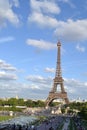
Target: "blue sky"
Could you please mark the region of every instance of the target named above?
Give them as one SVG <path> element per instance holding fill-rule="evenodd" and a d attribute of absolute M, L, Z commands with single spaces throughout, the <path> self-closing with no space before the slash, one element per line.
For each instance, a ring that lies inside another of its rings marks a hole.
<path fill-rule="evenodd" d="M 50 90 L 51 90 L 53 83 L 53 78 L 55 77 L 55 73 L 57 54 L 57 43 L 59 39 L 62 44 L 61 53 L 61 59 L 62 75 L 64 79 L 64 87 L 68 94 L 69 99 L 78 99 L 79 97 L 82 99 L 87 99 L 87 0 L 47 0 L 0 0 L 0 98 L 9 97 L 15 97 L 17 94 L 20 98 L 35 99 L 46 99 Z"/>

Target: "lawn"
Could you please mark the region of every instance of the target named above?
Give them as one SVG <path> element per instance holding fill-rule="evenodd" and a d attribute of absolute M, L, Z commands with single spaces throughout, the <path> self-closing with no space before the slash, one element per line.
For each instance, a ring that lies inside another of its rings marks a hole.
<path fill-rule="evenodd" d="M 8 116 L 0 116 L 0 122 L 3 121 L 5 121 L 13 118 L 14 117 Z"/>

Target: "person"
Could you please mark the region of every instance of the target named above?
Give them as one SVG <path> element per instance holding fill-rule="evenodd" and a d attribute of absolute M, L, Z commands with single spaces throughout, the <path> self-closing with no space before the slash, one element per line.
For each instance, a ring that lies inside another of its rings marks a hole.
<path fill-rule="evenodd" d="M 13 130 L 15 130 L 15 122 L 13 125 Z"/>
<path fill-rule="evenodd" d="M 53 127 L 50 127 L 49 130 L 54 130 Z"/>
<path fill-rule="evenodd" d="M 19 130 L 21 130 L 22 126 L 21 128 L 21 124 L 19 127 Z"/>

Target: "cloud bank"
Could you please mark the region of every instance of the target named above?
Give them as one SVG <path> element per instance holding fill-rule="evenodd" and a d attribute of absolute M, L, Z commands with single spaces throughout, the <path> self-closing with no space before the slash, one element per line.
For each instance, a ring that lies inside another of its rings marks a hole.
<path fill-rule="evenodd" d="M 41 27 L 48 28 L 46 27 L 51 28 L 55 29 L 54 30 L 54 34 L 57 38 L 67 41 L 71 42 L 74 41 L 82 41 L 87 40 L 87 32 L 86 34 L 87 26 L 87 19 L 80 19 L 74 20 L 69 18 L 64 21 L 57 18 L 56 14 L 59 15 L 62 11 L 59 6 L 58 3 L 59 2 L 54 1 L 50 1 L 50 2 L 46 0 L 40 1 L 35 0 L 31 0 L 30 5 L 32 12 L 31 10 L 31 14 L 29 14 L 28 20 L 29 24 L 30 22 L 33 23 L 34 23 Z M 62 1 L 58 1 L 61 2 L 67 3 L 74 7 L 74 4 L 69 2 L 68 0 L 60 0 Z M 45 9 L 45 13 L 44 11 Z"/>
<path fill-rule="evenodd" d="M 18 15 L 14 12 L 12 8 L 15 6 L 16 7 L 18 7 L 18 2 L 19 4 L 18 0 L 12 0 L 14 1 L 6 0 L 0 0 L 0 26 L 6 26 L 6 21 L 8 21 L 12 24 L 14 25 L 18 25 L 20 22 Z"/>
<path fill-rule="evenodd" d="M 53 44 L 53 43 L 42 40 L 28 39 L 27 39 L 26 43 L 29 45 L 39 48 L 39 49 L 48 50 L 56 48 L 56 44 Z"/>

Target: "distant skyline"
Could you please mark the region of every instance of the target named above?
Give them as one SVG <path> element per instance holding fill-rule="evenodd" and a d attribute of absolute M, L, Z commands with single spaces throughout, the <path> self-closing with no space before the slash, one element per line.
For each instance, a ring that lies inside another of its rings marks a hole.
<path fill-rule="evenodd" d="M 55 76 L 56 63 L 57 59 L 57 45 L 58 39 L 62 43 L 61 54 L 61 60 L 62 76 L 64 79 L 64 87 L 69 99 L 76 99 L 80 97 L 82 99 L 87 99 L 87 0 L 47 0 L 0 0 L 0 98 L 9 97 L 14 97 L 19 96 L 19 98 L 32 99 L 46 99 L 48 96 L 48 94 L 51 89 L 53 84 L 53 80 Z"/>

